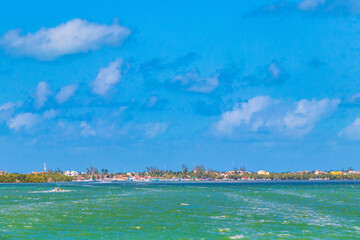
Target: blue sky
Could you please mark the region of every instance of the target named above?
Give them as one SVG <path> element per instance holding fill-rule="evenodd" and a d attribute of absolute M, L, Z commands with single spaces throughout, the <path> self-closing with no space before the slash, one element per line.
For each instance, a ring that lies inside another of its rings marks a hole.
<path fill-rule="evenodd" d="M 248 170 L 289 171 L 323 169 L 360 168 L 360 109 L 359 68 L 360 52 L 359 30 L 360 3 L 356 1 L 323 0 L 273 1 L 87 1 L 86 5 L 81 1 L 0 1 L 0 168 L 12 172 L 40 171 L 44 162 L 51 168 L 83 170 L 94 162 L 96 167 L 120 171 L 142 171 L 148 166 L 179 170 L 182 164 L 190 166 L 201 164 L 217 170 L 229 170 L 235 167 L 245 166 Z"/>

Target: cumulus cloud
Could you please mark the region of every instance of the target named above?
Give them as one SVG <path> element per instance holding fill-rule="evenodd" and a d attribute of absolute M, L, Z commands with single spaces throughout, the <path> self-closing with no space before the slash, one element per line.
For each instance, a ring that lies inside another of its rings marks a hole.
<path fill-rule="evenodd" d="M 146 107 L 150 108 L 154 107 L 157 103 L 158 101 L 158 97 L 156 96 L 151 96 L 148 100 L 147 105 L 146 103 Z"/>
<path fill-rule="evenodd" d="M 284 126 L 286 130 L 300 130 L 305 134 L 307 133 L 314 127 L 315 123 L 323 119 L 332 115 L 337 108 L 340 102 L 340 99 L 329 100 L 331 99 L 323 99 L 318 101 L 314 99 L 310 101 L 305 99 L 303 99 L 296 103 L 296 107 L 294 111 L 288 112 L 283 121 Z"/>
<path fill-rule="evenodd" d="M 289 103 L 277 100 L 264 96 L 258 96 L 249 100 L 236 107 L 231 111 L 224 112 L 221 116 L 221 120 L 214 125 L 216 133 L 231 135 L 234 131 L 240 127 L 247 132 L 258 132 L 261 128 L 261 131 L 268 134 L 271 133 L 275 136 L 281 136 L 302 137 L 311 131 L 319 121 L 329 117 L 334 113 L 340 103 L 340 99 L 334 99 L 310 100 L 304 99 L 295 103 L 295 108 L 290 108 Z"/>
<path fill-rule="evenodd" d="M 55 109 L 51 109 L 46 111 L 43 113 L 43 119 L 45 120 L 49 120 L 54 118 L 58 115 L 58 111 L 54 110 Z"/>
<path fill-rule="evenodd" d="M 309 10 L 313 10 L 317 8 L 319 4 L 320 5 L 325 3 L 325 0 L 305 0 L 301 1 L 298 5 L 298 8 L 301 10 L 305 11 Z"/>
<path fill-rule="evenodd" d="M 249 14 L 247 14 L 251 16 L 273 14 L 289 14 L 294 13 L 313 14 L 333 16 L 348 15 L 356 15 L 360 14 L 360 2 L 356 0 L 302 0 L 300 1 L 281 1 L 277 3 L 265 5 L 253 11 Z"/>
<path fill-rule="evenodd" d="M 82 52 L 83 53 L 96 50 L 105 45 L 120 45 L 130 34 L 130 30 L 116 23 L 109 25 L 95 23 L 91 23 L 85 20 L 79 19 L 73 19 L 56 27 L 50 28 L 43 28 L 36 32 L 23 35 L 21 34 L 21 30 L 11 30 L 4 34 L 0 40 L 1 46 L 11 53 L 18 55 L 23 55 L 36 58 L 40 60 L 52 60 L 64 55 L 73 54 Z"/>
<path fill-rule="evenodd" d="M 55 97 L 58 103 L 62 104 L 63 103 L 69 100 L 74 94 L 77 90 L 78 89 L 78 85 L 76 84 L 72 84 L 70 85 L 69 85 L 62 87 L 58 93 L 57 93 Z"/>
<path fill-rule="evenodd" d="M 352 95 L 349 100 L 350 103 L 357 103 L 359 101 L 360 97 L 360 93 L 355 93 L 357 94 Z"/>
<path fill-rule="evenodd" d="M 82 127 L 81 134 L 81 135 L 86 137 L 87 136 L 96 136 L 96 131 L 93 129 L 92 128 L 87 122 L 83 121 L 80 124 L 81 129 Z"/>
<path fill-rule="evenodd" d="M 289 77 L 289 76 L 279 62 L 275 60 L 273 60 L 268 64 L 264 66 L 257 68 L 255 72 L 247 77 L 245 77 L 245 81 L 246 79 L 250 84 L 257 85 L 275 85 L 280 84 L 286 81 Z"/>
<path fill-rule="evenodd" d="M 48 98 L 52 93 L 50 89 L 48 84 L 45 82 L 39 82 L 37 86 L 34 98 L 35 98 L 35 105 L 38 109 L 39 108 L 43 107 L 45 103 L 48 99 Z"/>
<path fill-rule="evenodd" d="M 183 75 L 178 75 L 173 78 L 171 82 L 174 83 L 180 83 L 182 87 L 183 87 L 190 91 L 204 93 L 209 93 L 216 89 L 219 85 L 219 83 L 218 78 L 219 74 L 215 74 L 214 76 L 210 77 L 200 77 L 198 73 L 195 71 L 190 71 Z"/>
<path fill-rule="evenodd" d="M 6 111 L 16 106 L 16 104 L 12 102 L 7 102 L 7 103 L 0 105 L 0 111 Z"/>
<path fill-rule="evenodd" d="M 8 102 L 1 105 L 0 106 L 0 122 L 6 121 L 11 118 L 16 108 L 20 107 L 22 104 L 20 103 Z"/>
<path fill-rule="evenodd" d="M 100 95 L 105 96 L 109 91 L 116 83 L 120 82 L 122 76 L 121 73 L 121 68 L 123 64 L 123 59 L 118 59 L 110 63 L 108 67 L 100 69 L 100 70 L 95 80 L 91 83 L 92 91 L 96 94 Z"/>
<path fill-rule="evenodd" d="M 41 121 L 41 117 L 39 115 L 31 113 L 24 113 L 16 115 L 14 118 L 13 118 L 8 121 L 8 127 L 17 130 L 21 130 L 19 129 L 24 128 L 28 129 L 36 125 Z"/>
<path fill-rule="evenodd" d="M 145 137 L 149 138 L 153 138 L 164 133 L 168 128 L 168 124 L 166 123 L 148 123 L 144 125 L 143 124 L 142 129 L 143 129 L 145 133 Z"/>
<path fill-rule="evenodd" d="M 28 129 L 29 129 L 41 123 L 46 120 L 50 120 L 54 118 L 59 114 L 56 110 L 51 109 L 47 111 L 46 111 L 42 114 L 36 114 L 28 112 L 26 113 L 21 113 L 10 119 L 7 123 L 9 128 L 14 129 L 17 131 L 23 128 Z"/>
<path fill-rule="evenodd" d="M 263 110 L 271 104 L 271 99 L 267 96 L 258 96 L 251 99 L 246 102 L 239 104 L 241 105 L 236 107 L 232 110 L 223 113 L 220 121 L 216 123 L 215 128 L 216 132 L 223 134 L 228 134 L 232 133 L 233 129 L 243 124 L 248 124 L 254 114 Z M 257 128 L 259 127 L 258 123 L 253 127 Z"/>
<path fill-rule="evenodd" d="M 358 118 L 356 118 L 353 123 L 352 123 L 341 131 L 339 135 L 347 138 L 351 140 L 360 140 L 360 117 Z"/>

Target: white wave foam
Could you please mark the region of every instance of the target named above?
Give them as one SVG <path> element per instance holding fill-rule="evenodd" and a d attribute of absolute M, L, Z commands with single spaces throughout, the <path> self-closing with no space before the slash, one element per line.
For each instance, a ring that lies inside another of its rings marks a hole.
<path fill-rule="evenodd" d="M 27 193 L 50 193 L 57 192 L 55 193 L 68 192 L 72 192 L 76 190 L 63 190 L 59 191 L 51 190 L 46 190 L 42 191 L 32 191 Z"/>
<path fill-rule="evenodd" d="M 224 219 L 227 217 L 225 216 L 211 216 L 212 219 Z"/>
<path fill-rule="evenodd" d="M 231 239 L 240 239 L 244 238 L 244 235 L 240 234 L 242 235 L 236 235 L 229 238 Z"/>

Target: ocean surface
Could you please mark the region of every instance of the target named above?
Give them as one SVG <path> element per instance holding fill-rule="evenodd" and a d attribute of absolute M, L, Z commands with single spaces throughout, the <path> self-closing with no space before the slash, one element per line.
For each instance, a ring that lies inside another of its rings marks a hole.
<path fill-rule="evenodd" d="M 65 183 L 33 184 L 0 184 L 0 239 L 360 239 L 360 182 L 331 182 L 327 181 L 317 182 L 271 182 L 212 183 L 185 183 L 181 182 L 171 183 L 138 183 L 132 182 L 110 183 Z M 49 192 L 59 185 L 65 192 Z"/>

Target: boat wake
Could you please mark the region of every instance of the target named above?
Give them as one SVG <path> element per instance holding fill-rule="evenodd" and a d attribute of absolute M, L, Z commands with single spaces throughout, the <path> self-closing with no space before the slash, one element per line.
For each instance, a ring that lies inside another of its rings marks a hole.
<path fill-rule="evenodd" d="M 76 190 L 63 190 L 59 191 L 55 190 L 46 190 L 42 191 L 33 191 L 28 193 L 50 193 L 54 192 L 58 193 L 65 192 L 72 192 Z"/>

